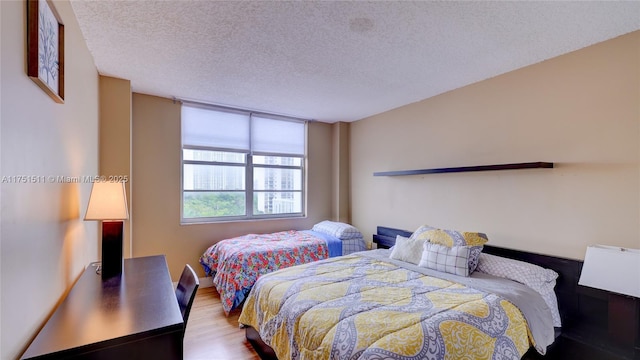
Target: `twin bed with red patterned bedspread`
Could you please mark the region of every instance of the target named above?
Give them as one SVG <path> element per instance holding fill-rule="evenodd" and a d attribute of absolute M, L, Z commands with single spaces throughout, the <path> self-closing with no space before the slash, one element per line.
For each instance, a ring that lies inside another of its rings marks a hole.
<path fill-rule="evenodd" d="M 212 276 L 214 284 L 221 298 L 223 308 L 226 314 L 236 308 L 242 303 L 256 281 L 262 275 L 280 269 L 342 255 L 347 255 L 354 252 L 366 250 L 366 245 L 360 232 L 351 225 L 326 221 L 314 225 L 312 230 L 297 231 L 292 230 L 266 234 L 250 234 L 234 238 L 222 240 L 208 248 L 201 257 L 200 261 L 207 275 Z"/>

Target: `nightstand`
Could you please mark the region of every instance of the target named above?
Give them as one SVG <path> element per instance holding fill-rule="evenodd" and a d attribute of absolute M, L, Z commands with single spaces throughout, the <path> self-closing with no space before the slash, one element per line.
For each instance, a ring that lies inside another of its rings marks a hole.
<path fill-rule="evenodd" d="M 612 353 L 589 346 L 581 342 L 577 341 L 562 335 L 556 339 L 556 341 L 547 349 L 547 353 L 543 356 L 539 354 L 533 349 L 529 350 L 522 359 L 525 360 L 567 360 L 571 359 L 590 360 L 624 360 L 625 358 Z"/>
<path fill-rule="evenodd" d="M 595 354 L 602 353 L 605 359 L 617 359 L 640 360 L 640 349 L 637 329 L 640 323 L 639 315 L 640 303 L 637 298 L 624 297 L 601 290 L 586 287 L 578 286 L 577 292 L 579 320 L 563 330 L 562 336 L 567 343 L 573 342 L 572 348 L 583 348 Z M 620 321 L 621 317 L 623 321 L 627 325 L 622 325 Z"/>

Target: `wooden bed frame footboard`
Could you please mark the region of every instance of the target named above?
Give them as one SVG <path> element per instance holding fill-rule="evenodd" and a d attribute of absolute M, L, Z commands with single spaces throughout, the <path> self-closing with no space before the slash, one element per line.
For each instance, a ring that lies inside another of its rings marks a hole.
<path fill-rule="evenodd" d="M 245 332 L 246 338 L 250 343 L 254 349 L 258 354 L 262 360 L 278 360 L 278 359 L 273 349 L 262 340 L 257 330 L 250 326 L 245 326 Z"/>
<path fill-rule="evenodd" d="M 560 275 L 556 281 L 556 293 L 563 326 L 562 328 L 556 328 L 556 338 L 562 333 L 574 333 L 573 329 L 580 327 L 587 321 L 593 320 L 595 315 L 596 319 L 603 310 L 606 318 L 606 303 L 584 288 L 577 286 L 583 262 L 578 260 L 569 259 L 494 246 L 485 245 L 482 252 L 531 263 L 556 271 Z M 373 242 L 377 244 L 378 248 L 388 248 L 394 245 L 397 235 L 408 237 L 413 233 L 409 231 L 379 226 L 376 234 L 373 235 Z M 251 327 L 246 327 L 246 337 L 263 360 L 278 360 L 272 348 L 263 342 L 256 330 Z M 542 359 L 532 348 L 522 359 Z"/>

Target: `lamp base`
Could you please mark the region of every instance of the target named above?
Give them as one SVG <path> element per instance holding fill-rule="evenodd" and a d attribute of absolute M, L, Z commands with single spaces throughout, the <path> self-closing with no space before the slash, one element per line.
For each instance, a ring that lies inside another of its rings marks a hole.
<path fill-rule="evenodd" d="M 102 279 L 106 279 L 122 275 L 123 261 L 123 247 L 122 243 L 123 235 L 123 221 L 102 221 L 102 269 L 101 271 Z"/>

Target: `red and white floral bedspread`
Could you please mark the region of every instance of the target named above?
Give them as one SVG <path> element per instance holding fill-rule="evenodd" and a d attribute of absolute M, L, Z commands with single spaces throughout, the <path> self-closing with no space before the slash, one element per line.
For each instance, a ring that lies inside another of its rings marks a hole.
<path fill-rule="evenodd" d="M 223 309 L 227 313 L 240 305 L 259 276 L 279 269 L 329 258 L 327 242 L 306 232 L 292 230 L 268 234 L 251 234 L 220 241 L 207 249 L 200 259 L 206 273 L 213 276 L 213 282 L 221 298 Z"/>

